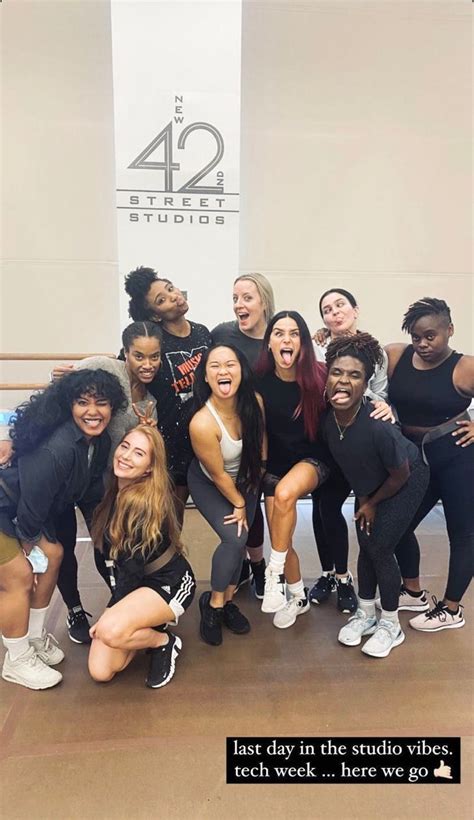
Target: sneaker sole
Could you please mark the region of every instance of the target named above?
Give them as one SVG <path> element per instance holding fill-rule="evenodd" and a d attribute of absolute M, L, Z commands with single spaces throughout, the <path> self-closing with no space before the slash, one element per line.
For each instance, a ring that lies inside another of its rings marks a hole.
<path fill-rule="evenodd" d="M 264 596 L 264 593 L 260 594 L 259 595 L 256 591 L 255 593 L 255 597 L 259 600 L 263 600 Z"/>
<path fill-rule="evenodd" d="M 74 638 L 68 631 L 68 636 L 71 641 L 76 644 L 83 645 L 88 645 L 93 641 L 90 639 L 87 641 L 82 641 L 76 638 Z"/>
<path fill-rule="evenodd" d="M 39 685 L 33 685 L 32 683 L 17 677 L 11 676 L 3 671 L 2 672 L 2 677 L 5 681 L 18 684 L 30 689 L 38 691 L 47 689 L 52 688 L 57 685 L 63 680 L 62 675 L 58 680 L 53 683 L 46 683 Z"/>
<path fill-rule="evenodd" d="M 367 651 L 365 644 L 361 651 L 370 657 L 383 658 L 387 657 L 390 653 L 392 649 L 402 644 L 405 640 L 405 635 L 403 631 L 401 631 L 399 636 L 394 641 L 388 649 L 383 652 L 378 653 L 372 652 Z"/>
<path fill-rule="evenodd" d="M 298 617 L 303 614 L 309 611 L 310 609 L 310 605 L 308 602 L 307 606 L 298 611 L 297 615 L 296 615 L 294 620 L 290 622 L 283 625 L 284 624 L 279 624 L 274 622 L 273 620 L 273 624 L 276 628 L 283 629 L 289 628 L 295 624 Z"/>
<path fill-rule="evenodd" d="M 182 647 L 182 643 L 181 639 L 177 636 L 175 636 L 175 643 L 172 651 L 171 658 L 171 665 L 169 674 L 167 678 L 162 682 L 154 685 L 146 682 L 147 687 L 154 689 L 160 688 L 166 685 L 173 677 L 175 673 L 175 663 L 180 651 Z"/>
<path fill-rule="evenodd" d="M 446 629 L 453 629 L 462 628 L 465 624 L 464 618 L 461 622 L 455 623 L 447 625 L 443 625 L 433 628 L 428 629 L 421 626 L 413 625 L 410 620 L 409 625 L 417 631 L 431 633 L 442 631 Z"/>
<path fill-rule="evenodd" d="M 338 640 L 341 645 L 350 646 L 357 646 L 361 644 L 362 638 L 371 635 L 376 631 L 377 625 L 375 624 L 374 626 L 365 631 L 362 635 L 350 642 L 341 640 L 338 635 Z"/>

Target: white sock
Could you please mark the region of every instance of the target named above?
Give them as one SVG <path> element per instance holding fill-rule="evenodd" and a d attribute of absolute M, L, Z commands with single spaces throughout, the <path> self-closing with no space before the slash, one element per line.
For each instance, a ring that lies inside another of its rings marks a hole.
<path fill-rule="evenodd" d="M 31 608 L 29 618 L 29 628 L 28 630 L 30 639 L 41 638 L 48 609 L 48 607 L 43 607 L 45 608 L 35 609 Z"/>
<path fill-rule="evenodd" d="M 8 652 L 10 660 L 14 661 L 29 649 L 29 636 L 28 633 L 24 636 L 19 638 L 7 638 L 2 636 L 3 645 Z"/>
<path fill-rule="evenodd" d="M 284 574 L 284 569 L 285 563 L 288 550 L 282 551 L 277 551 L 272 548 L 270 554 L 269 567 L 273 570 L 279 574 Z"/>
<path fill-rule="evenodd" d="M 298 582 L 291 584 L 287 584 L 288 591 L 292 597 L 297 598 L 305 598 L 304 582 L 301 578 Z"/>
<path fill-rule="evenodd" d="M 381 615 L 381 619 L 383 619 L 391 622 L 395 625 L 399 627 L 399 623 L 398 610 L 392 611 L 387 611 L 382 608 Z"/>
<path fill-rule="evenodd" d="M 344 576 L 336 576 L 337 581 L 338 581 L 343 584 L 346 584 L 353 581 L 351 574 L 349 572 Z"/>
<path fill-rule="evenodd" d="M 327 577 L 334 576 L 334 568 L 330 571 L 323 571 L 322 574 L 323 577 Z"/>
<path fill-rule="evenodd" d="M 359 608 L 363 610 L 367 618 L 375 618 L 375 599 L 367 600 L 361 599 L 359 596 Z"/>

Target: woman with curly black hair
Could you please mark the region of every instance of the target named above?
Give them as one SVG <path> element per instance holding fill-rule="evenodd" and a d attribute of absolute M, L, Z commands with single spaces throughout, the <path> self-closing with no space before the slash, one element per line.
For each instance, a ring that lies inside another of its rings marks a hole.
<path fill-rule="evenodd" d="M 82 370 L 68 375 L 18 408 L 13 424 L 14 463 L 2 472 L 0 487 L 0 624 L 6 653 L 2 673 L 4 679 L 34 689 L 48 688 L 59 683 L 63 676 L 53 667 L 62 661 L 64 654 L 44 628 L 47 610 L 56 582 L 62 558 L 62 545 L 58 542 L 56 523 L 62 512 L 80 499 L 84 505 L 95 505 L 102 495 L 102 477 L 107 463 L 110 441 L 106 429 L 113 414 L 125 404 L 125 395 L 116 377 L 101 370 Z M 33 586 L 33 573 L 37 573 L 37 583 Z"/>
<path fill-rule="evenodd" d="M 185 505 L 188 496 L 187 471 L 192 458 L 192 449 L 189 437 L 189 424 L 192 413 L 192 399 L 195 374 L 203 354 L 212 342 L 209 330 L 203 325 L 189 321 L 186 317 L 189 307 L 183 293 L 168 279 L 161 277 L 152 268 L 140 267 L 125 276 L 125 290 L 130 297 L 129 308 L 130 316 L 136 321 L 149 321 L 158 322 L 162 330 L 162 364 L 159 372 L 148 388 L 158 401 L 158 428 L 163 436 L 167 452 L 168 464 L 175 487 L 178 517 L 182 523 Z"/>
<path fill-rule="evenodd" d="M 236 348 L 230 345 L 215 345 L 204 354 L 202 366 L 196 377 L 195 397 L 198 408 L 190 423 L 190 435 L 196 457 L 188 470 L 188 483 L 196 506 L 220 538 L 212 560 L 211 585 L 212 591 L 204 592 L 200 599 L 201 621 L 201 636 L 208 644 L 217 645 L 222 642 L 222 623 L 238 635 L 250 631 L 250 623 L 232 601 L 240 575 L 249 528 L 253 520 L 258 499 L 257 491 L 260 483 L 264 443 L 264 424 L 260 397 L 256 396 L 254 381 L 246 357 Z"/>
<path fill-rule="evenodd" d="M 356 495 L 354 519 L 360 548 L 358 563 L 359 604 L 355 614 L 339 632 L 338 641 L 349 646 L 359 645 L 363 636 L 372 635 L 361 651 L 373 657 L 385 657 L 406 639 L 398 621 L 398 600 L 400 585 L 400 572 L 394 553 L 401 535 L 406 531 L 413 532 L 412 522 L 428 485 L 429 471 L 423 462 L 416 447 L 404 437 L 396 426 L 370 418 L 370 407 L 364 402 L 364 395 L 376 365 L 382 361 L 382 350 L 376 340 L 368 334 L 362 333 L 349 337 L 340 337 L 329 344 L 326 357 L 328 369 L 326 392 L 331 409 L 327 412 L 321 429 L 322 437 Z M 378 623 L 375 616 L 375 597 L 377 585 L 380 591 L 381 617 Z"/>
<path fill-rule="evenodd" d="M 460 603 L 473 575 L 474 531 L 474 459 L 471 447 L 474 443 L 474 422 L 467 411 L 474 393 L 474 357 L 458 353 L 449 346 L 454 330 L 449 307 L 444 300 L 426 297 L 410 305 L 404 317 L 402 329 L 411 335 L 412 343 L 408 345 L 397 343 L 386 346 L 389 362 L 389 396 L 398 413 L 404 434 L 420 448 L 431 471 L 430 485 L 417 516 L 418 524 L 440 499 L 443 504 L 450 544 L 449 572 L 443 599 L 439 601 L 433 596 L 434 607 L 430 611 L 425 592 L 420 588 L 419 575 L 420 552 L 417 543 L 409 537 L 404 538 L 396 550 L 403 578 L 399 604 L 400 608 L 419 613 L 409 622 L 413 628 L 427 633 L 463 627 L 465 621 Z"/>

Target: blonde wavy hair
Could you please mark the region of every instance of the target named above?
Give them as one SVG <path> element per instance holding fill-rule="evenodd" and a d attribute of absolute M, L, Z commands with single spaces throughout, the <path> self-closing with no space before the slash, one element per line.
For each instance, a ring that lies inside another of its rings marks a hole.
<path fill-rule="evenodd" d="M 103 499 L 94 512 L 91 533 L 95 547 L 103 552 L 104 535 L 110 543 L 109 557 L 114 560 L 123 554 L 134 555 L 139 552 L 146 558 L 162 541 L 166 530 L 169 534 L 170 542 L 179 553 L 184 551 L 180 538 L 180 530 L 174 504 L 172 485 L 168 476 L 165 447 L 161 434 L 155 429 L 141 424 L 122 438 L 123 442 L 131 432 L 138 431 L 149 440 L 152 461 L 148 472 L 122 489 L 119 489 L 117 476 L 112 475 Z"/>
<path fill-rule="evenodd" d="M 261 299 L 263 307 L 265 320 L 267 326 L 275 312 L 275 302 L 273 289 L 268 279 L 263 274 L 256 272 L 251 272 L 253 273 L 241 274 L 234 281 L 234 285 L 239 281 L 249 281 L 255 284 L 258 293 Z"/>

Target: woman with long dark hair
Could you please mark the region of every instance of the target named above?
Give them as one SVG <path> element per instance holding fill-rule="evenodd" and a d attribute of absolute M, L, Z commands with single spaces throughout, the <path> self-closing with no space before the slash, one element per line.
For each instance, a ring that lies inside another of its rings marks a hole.
<path fill-rule="evenodd" d="M 308 327 L 300 314 L 294 311 L 281 311 L 272 318 L 266 330 L 262 352 L 257 367 L 259 378 L 257 384 L 264 402 L 268 443 L 268 457 L 267 472 L 263 480 L 266 510 L 272 545 L 270 561 L 266 573 L 262 611 L 275 613 L 273 624 L 281 629 L 291 626 L 299 615 L 309 610 L 308 595 L 301 576 L 298 557 L 292 545 L 292 539 L 296 523 L 296 504 L 300 497 L 314 491 L 327 477 L 328 469 L 320 459 L 321 451 L 316 439 L 320 416 L 324 409 L 325 366 L 316 361 Z M 286 599 L 285 578 L 288 583 L 289 600 Z"/>
<path fill-rule="evenodd" d="M 211 332 L 214 344 L 232 345 L 245 355 L 253 371 L 254 370 L 262 348 L 266 328 L 275 311 L 275 304 L 272 286 L 265 276 L 257 272 L 253 272 L 240 275 L 234 280 L 232 298 L 236 320 L 220 323 Z M 263 599 L 266 566 L 263 553 L 264 527 L 263 515 L 260 502 L 258 501 L 253 522 L 248 534 L 247 551 L 250 561 L 244 559 L 241 576 L 237 588 L 252 578 L 257 598 Z"/>
<path fill-rule="evenodd" d="M 101 370 L 83 370 L 69 374 L 17 409 L 11 432 L 14 448 L 13 464 L 2 472 L 0 486 L 0 623 L 6 653 L 2 673 L 4 679 L 36 690 L 56 685 L 63 678 L 58 671 L 50 668 L 60 663 L 64 657 L 55 640 L 45 629 L 47 610 L 56 582 L 62 558 L 63 548 L 58 536 L 57 523 L 64 511 L 80 500 L 85 508 L 96 505 L 103 492 L 102 480 L 111 443 L 106 429 L 114 413 L 123 408 L 125 397 L 117 378 Z M 33 584 L 33 573 L 37 573 L 37 584 Z"/>
<path fill-rule="evenodd" d="M 200 628 L 202 639 L 213 646 L 222 643 L 222 623 L 237 634 L 248 633 L 251 625 L 232 600 L 240 574 L 249 529 L 254 516 L 264 454 L 264 425 L 261 402 L 255 391 L 254 381 L 247 360 L 237 348 L 217 344 L 204 353 L 202 368 L 196 377 L 195 396 L 198 409 L 190 423 L 190 435 L 196 457 L 189 468 L 188 482 L 194 503 L 220 538 L 212 560 L 211 591 L 204 592 L 200 598 L 201 622 Z"/>
<path fill-rule="evenodd" d="M 139 650 L 149 649 L 150 663 L 146 684 L 151 688 L 160 688 L 171 680 L 175 670 L 175 662 L 182 645 L 181 639 L 165 629 L 166 625 L 177 621 L 193 600 L 196 584 L 191 568 L 184 556 L 171 488 L 167 472 L 164 443 L 159 432 L 147 426 L 140 426 L 126 434 L 114 453 L 113 474 L 103 499 L 94 512 L 92 535 L 96 549 L 101 551 L 109 569 L 112 598 L 107 609 L 90 631 L 92 642 L 89 657 L 89 672 L 96 681 L 107 682 L 127 666 Z"/>
<path fill-rule="evenodd" d="M 450 552 L 448 579 L 442 600 L 433 599 L 434 606 L 430 609 L 425 593 L 420 587 L 419 571 L 420 553 L 416 539 L 409 534 L 397 546 L 397 555 L 403 580 L 398 608 L 419 613 L 409 622 L 413 628 L 427 633 L 460 628 L 465 624 L 461 602 L 473 576 L 474 532 L 474 459 L 472 447 L 474 443 L 474 423 L 468 411 L 474 392 L 474 357 L 458 353 L 449 346 L 454 330 L 449 305 L 442 299 L 426 297 L 411 304 L 404 316 L 402 330 L 411 335 L 412 344 L 395 343 L 387 346 L 389 362 L 389 397 L 397 410 L 404 435 L 418 446 L 430 467 L 431 477 L 429 487 L 417 514 L 417 523 L 421 522 L 438 500 L 442 501 L 449 538 Z"/>
<path fill-rule="evenodd" d="M 192 413 L 193 382 L 203 354 L 212 342 L 210 333 L 204 325 L 189 321 L 186 317 L 189 307 L 185 296 L 169 279 L 161 277 L 153 268 L 140 267 L 125 276 L 125 289 L 130 297 L 129 314 L 136 321 L 150 321 L 159 323 L 162 333 L 162 364 L 159 372 L 148 387 L 159 403 L 158 427 L 164 438 L 170 472 L 174 483 L 178 518 L 182 523 L 185 504 L 188 496 L 187 471 L 193 456 L 189 436 L 189 423 Z"/>

